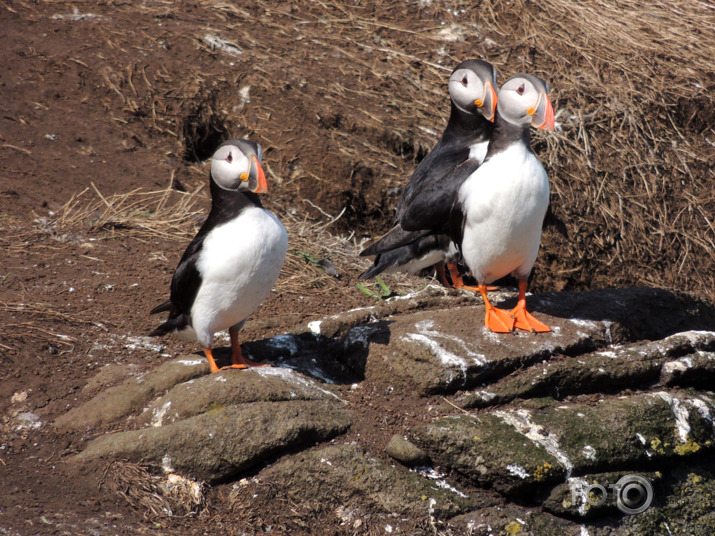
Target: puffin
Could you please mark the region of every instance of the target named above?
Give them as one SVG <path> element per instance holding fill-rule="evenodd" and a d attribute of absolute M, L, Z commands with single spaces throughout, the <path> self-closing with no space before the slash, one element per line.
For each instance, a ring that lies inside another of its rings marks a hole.
<path fill-rule="evenodd" d="M 186 249 L 172 278 L 170 289 L 170 299 L 155 307 L 150 314 L 169 311 L 168 319 L 151 332 L 149 336 L 162 336 L 172 333 L 184 340 L 198 341 L 202 346 L 212 372 L 220 371 L 211 352 L 215 332 L 228 329 L 231 342 L 231 366 L 226 368 L 242 369 L 260 365 L 243 357 L 237 334 L 246 320 L 270 294 L 284 263 L 288 247 L 288 235 L 278 218 L 262 206 L 259 195 L 269 191 L 262 165 L 262 147 L 255 142 L 242 139 L 231 139 L 221 144 L 212 157 L 210 175 L 211 208 L 208 217 Z"/>
<path fill-rule="evenodd" d="M 392 229 L 380 239 L 362 251 L 361 256 L 376 256 L 372 266 L 359 276 L 360 280 L 371 278 L 383 272 L 390 273 L 401 271 L 412 273 L 436 264 L 438 277 L 445 286 L 464 287 L 455 264 L 449 264 L 453 284 L 445 278 L 444 259 L 457 253 L 448 233 L 450 211 L 460 186 L 484 160 L 492 130 L 497 101 L 496 87 L 497 71 L 490 63 L 477 59 L 469 59 L 458 64 L 451 74 L 448 84 L 451 107 L 449 121 L 441 137 L 434 148 L 418 165 L 399 199 Z"/>
<path fill-rule="evenodd" d="M 462 183 L 451 212 L 449 228 L 452 241 L 457 245 L 463 260 L 478 283 L 476 288 L 482 295 L 486 307 L 485 326 L 493 332 L 504 333 L 519 329 L 535 332 L 547 332 L 552 330 L 526 310 L 526 293 L 529 276 L 538 254 L 543 223 L 549 203 L 549 184 L 546 172 L 530 147 L 530 128 L 554 130 L 554 110 L 548 97 L 549 87 L 544 80 L 529 74 L 515 74 L 504 83 L 499 92 L 494 127 L 483 164 Z M 510 273 L 518 280 L 519 295 L 516 307 L 510 311 L 494 308 L 487 298 L 486 285 Z"/>

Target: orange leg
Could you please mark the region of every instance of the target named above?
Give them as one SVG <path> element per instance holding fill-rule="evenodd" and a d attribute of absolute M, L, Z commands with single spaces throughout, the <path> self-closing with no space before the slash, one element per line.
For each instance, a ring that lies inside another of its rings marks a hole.
<path fill-rule="evenodd" d="M 257 367 L 270 366 L 268 365 L 254 362 L 244 357 L 238 340 L 238 331 L 232 328 L 229 328 L 229 333 L 231 341 L 232 353 L 231 359 L 232 365 L 225 368 L 244 369 L 251 367 Z"/>
<path fill-rule="evenodd" d="M 459 274 L 458 268 L 456 264 L 449 262 L 447 264 L 448 269 L 449 269 L 452 282 L 452 287 L 460 289 L 468 289 L 463 280 Z"/>
<path fill-rule="evenodd" d="M 447 265 L 449 269 L 451 278 L 453 283 L 452 286 L 457 289 L 478 290 L 478 288 L 473 287 L 465 285 L 463 280 L 459 273 L 458 267 L 455 263 L 448 262 Z M 488 291 L 492 291 L 499 290 L 499 287 L 491 286 L 487 286 L 486 289 Z"/>
<path fill-rule="evenodd" d="M 515 328 L 530 331 L 533 333 L 542 332 L 549 332 L 553 330 L 544 324 L 531 315 L 526 309 L 526 302 L 525 295 L 528 284 L 526 280 L 519 280 L 519 296 L 517 306 L 513 309 L 511 313 L 516 319 Z"/>
<path fill-rule="evenodd" d="M 213 373 L 219 371 L 219 367 L 217 365 L 212 354 L 212 352 L 211 348 L 205 348 L 204 351 L 205 355 L 209 362 L 210 367 L 210 371 Z"/>
<path fill-rule="evenodd" d="M 437 278 L 441 284 L 445 287 L 450 288 L 452 286 L 446 276 L 444 262 L 440 262 L 435 266 Z"/>
<path fill-rule="evenodd" d="M 480 282 L 478 289 L 482 296 L 484 301 L 486 310 L 485 319 L 485 326 L 493 332 L 500 333 L 509 333 L 513 331 L 515 324 L 515 318 L 510 312 L 496 308 L 489 302 L 487 295 L 487 286 Z"/>

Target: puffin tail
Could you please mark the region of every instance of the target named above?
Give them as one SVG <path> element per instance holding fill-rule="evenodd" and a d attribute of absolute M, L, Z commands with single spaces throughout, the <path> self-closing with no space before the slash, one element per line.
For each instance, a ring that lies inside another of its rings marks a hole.
<path fill-rule="evenodd" d="M 169 311 L 171 308 L 172 304 L 170 300 L 166 300 L 151 310 L 149 314 L 152 315 L 162 312 Z"/>
<path fill-rule="evenodd" d="M 390 231 L 378 240 L 360 252 L 359 256 L 369 256 L 381 254 L 409 244 L 430 233 L 430 230 L 406 231 L 398 224 L 393 227 Z"/>
<path fill-rule="evenodd" d="M 176 317 L 169 319 L 147 334 L 149 336 L 160 337 L 171 333 L 185 329 L 189 325 L 188 316 L 181 314 Z"/>
<path fill-rule="evenodd" d="M 358 276 L 358 280 L 365 280 L 376 276 L 389 269 L 395 269 L 399 270 L 415 258 L 416 250 L 419 245 L 419 241 L 377 254 L 375 258 L 372 266 Z"/>
<path fill-rule="evenodd" d="M 364 280 L 369 279 L 378 275 L 391 265 L 386 262 L 382 262 L 385 258 L 386 255 L 380 253 L 375 259 L 373 265 L 364 272 L 358 276 L 358 280 Z"/>

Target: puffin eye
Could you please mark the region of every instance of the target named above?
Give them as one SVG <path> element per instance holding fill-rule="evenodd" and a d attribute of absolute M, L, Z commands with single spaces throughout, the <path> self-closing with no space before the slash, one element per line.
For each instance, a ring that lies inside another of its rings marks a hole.
<path fill-rule="evenodd" d="M 525 91 L 525 85 L 526 84 L 522 83 L 517 90 L 516 90 L 519 95 L 523 95 Z"/>
<path fill-rule="evenodd" d="M 227 157 L 226 156 L 226 161 L 229 163 L 231 163 L 233 159 L 232 154 L 233 153 L 229 153 Z"/>
<path fill-rule="evenodd" d="M 461 84 L 465 87 L 469 86 L 468 85 L 468 79 L 467 75 L 464 75 L 461 81 Z"/>

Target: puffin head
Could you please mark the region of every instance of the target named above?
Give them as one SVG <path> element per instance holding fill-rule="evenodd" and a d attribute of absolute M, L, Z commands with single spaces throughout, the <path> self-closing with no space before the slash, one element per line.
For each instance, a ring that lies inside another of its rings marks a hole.
<path fill-rule="evenodd" d="M 499 115 L 509 122 L 524 127 L 532 126 L 541 129 L 554 130 L 554 113 L 552 105 L 548 97 L 549 87 L 547 83 L 538 77 L 528 74 L 515 74 L 502 85 L 498 95 L 498 109 Z"/>
<path fill-rule="evenodd" d="M 227 190 L 249 191 L 258 194 L 268 192 L 267 182 L 264 171 L 261 165 L 262 159 L 262 149 L 260 145 L 249 140 L 232 139 L 221 144 L 212 157 L 211 168 L 211 175 L 218 186 Z"/>
<path fill-rule="evenodd" d="M 482 60 L 471 59 L 462 62 L 456 66 L 450 77 L 448 85 L 450 97 L 455 106 L 463 112 L 473 114 L 479 112 L 487 119 L 493 122 L 497 103 L 496 83 L 498 72 L 490 63 Z"/>

